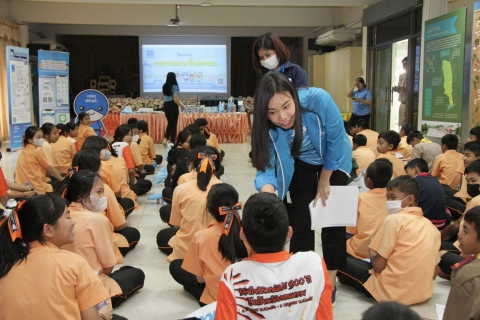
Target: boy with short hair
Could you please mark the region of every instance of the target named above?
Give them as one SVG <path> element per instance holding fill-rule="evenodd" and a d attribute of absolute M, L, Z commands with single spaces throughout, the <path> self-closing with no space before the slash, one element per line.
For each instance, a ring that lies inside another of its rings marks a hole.
<path fill-rule="evenodd" d="M 369 129 L 368 122 L 364 120 L 361 119 L 356 122 L 356 128 L 357 134 L 363 134 L 367 139 L 366 147 L 367 147 L 372 150 L 375 154 L 375 156 L 379 156 L 378 155 L 377 147 L 378 133 L 374 131 Z"/>
<path fill-rule="evenodd" d="M 449 214 L 446 211 L 446 205 L 445 198 L 442 196 L 444 192 L 443 187 L 437 179 L 428 174 L 428 166 L 425 160 L 419 158 L 411 160 L 405 167 L 406 174 L 418 181 L 420 189 L 420 195 L 418 199 L 418 206 L 422 209 L 424 217 L 430 220 L 437 229 L 442 229 L 447 225 L 450 220 Z"/>
<path fill-rule="evenodd" d="M 390 181 L 387 185 L 387 208 L 391 214 L 387 216 L 369 246 L 371 263 L 353 258 L 347 257 L 348 266 L 338 271 L 337 275 L 340 281 L 349 285 L 378 301 L 396 301 L 408 305 L 422 302 L 431 298 L 433 293 L 434 270 L 439 260 L 439 254 L 437 248 L 440 248 L 440 233 L 423 214 L 421 208 L 417 207 L 417 201 L 420 192 L 418 184 L 411 176 L 403 175 Z"/>
<path fill-rule="evenodd" d="M 442 154 L 441 146 L 431 141 L 423 136 L 423 134 L 419 131 L 411 131 L 407 138 L 407 143 L 413 146 L 412 154 L 410 160 L 417 159 L 415 158 L 420 158 L 424 159 L 427 163 L 429 168 L 429 172 L 431 175 L 433 168 L 433 164 L 436 156 Z"/>
<path fill-rule="evenodd" d="M 251 258 L 242 260 L 227 267 L 220 281 L 215 319 L 237 319 L 237 315 L 243 319 L 287 319 L 333 319 L 332 302 L 332 288 L 324 261 L 316 252 L 299 252 L 292 255 L 285 251 L 285 241 L 292 236 L 292 229 L 289 225 L 287 211 L 283 201 L 274 194 L 262 192 L 252 195 L 245 204 L 242 219 L 241 239 L 252 248 Z"/>
<path fill-rule="evenodd" d="M 401 126 L 399 134 L 401 138 L 401 140 L 398 146 L 397 151 L 402 154 L 407 161 L 410 161 L 411 156 L 413 147 L 407 143 L 407 138 L 410 132 L 413 131 L 413 125 L 409 123 L 405 124 Z"/>
<path fill-rule="evenodd" d="M 463 253 L 471 256 L 452 266 L 451 285 L 451 289 L 447 301 L 444 314 L 444 320 L 462 319 L 480 319 L 480 206 L 475 206 L 466 212 L 463 225 L 458 234 L 458 237 Z"/>
<path fill-rule="evenodd" d="M 352 155 L 358 164 L 357 175 L 360 175 L 362 171 L 368 167 L 375 159 L 376 157 L 373 151 L 366 147 L 367 142 L 367 138 L 362 134 L 357 134 L 352 138 L 353 146 L 353 151 Z"/>
<path fill-rule="evenodd" d="M 378 154 L 377 158 L 385 158 L 389 160 L 393 166 L 393 178 L 406 174 L 404 169 L 405 163 L 402 159 L 404 159 L 400 153 L 395 152 L 401 139 L 398 133 L 392 130 L 388 130 L 383 132 L 378 135 L 377 146 Z"/>
<path fill-rule="evenodd" d="M 474 141 L 480 141 L 480 126 L 477 126 L 473 128 L 469 131 L 470 136 L 467 140 L 467 142 Z"/>
<path fill-rule="evenodd" d="M 361 259 L 369 258 L 370 256 L 368 247 L 370 240 L 374 236 L 388 214 L 386 203 L 386 191 L 385 187 L 390 180 L 392 175 L 392 166 L 381 161 L 377 160 L 371 163 L 366 170 L 364 180 L 366 187 L 370 189 L 368 192 L 359 194 L 358 198 L 357 223 L 356 227 L 347 227 L 347 232 L 353 235 L 347 242 L 347 253 L 356 258 Z"/>
<path fill-rule="evenodd" d="M 463 155 L 456 151 L 458 144 L 458 137 L 453 134 L 447 134 L 442 137 L 441 142 L 441 147 L 443 154 L 438 155 L 435 159 L 432 171 L 432 176 L 439 178 L 440 183 L 449 187 L 452 189 L 457 190 L 461 180 L 461 174 L 456 171 L 458 167 L 462 162 Z"/>

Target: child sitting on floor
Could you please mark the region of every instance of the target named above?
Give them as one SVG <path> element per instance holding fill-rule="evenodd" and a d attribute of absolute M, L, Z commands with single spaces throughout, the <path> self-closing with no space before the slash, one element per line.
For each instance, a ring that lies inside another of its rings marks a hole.
<path fill-rule="evenodd" d="M 412 154 L 410 160 L 417 159 L 415 158 L 420 158 L 424 159 L 427 163 L 429 168 L 429 172 L 431 175 L 433 168 L 434 161 L 437 155 L 443 154 L 439 144 L 433 142 L 427 138 L 426 139 L 420 131 L 411 131 L 407 138 L 407 143 L 413 147 Z"/>
<path fill-rule="evenodd" d="M 215 319 L 237 319 L 237 315 L 245 319 L 253 318 L 260 319 L 333 319 L 332 304 L 332 288 L 324 261 L 316 252 L 299 252 L 292 255 L 285 251 L 285 241 L 292 236 L 292 229 L 289 225 L 287 210 L 282 200 L 272 193 L 263 192 L 252 195 L 247 201 L 244 208 L 240 236 L 252 249 L 251 258 L 242 260 L 227 267 L 222 276 L 219 288 Z"/>
<path fill-rule="evenodd" d="M 368 167 L 376 158 L 375 153 L 370 149 L 366 147 L 367 142 L 367 138 L 362 134 L 356 134 L 352 139 L 353 145 L 353 149 L 352 156 L 357 161 L 358 167 L 356 171 L 357 175 L 360 175 L 362 171 Z"/>
<path fill-rule="evenodd" d="M 439 261 L 440 233 L 429 220 L 424 217 L 421 209 L 417 205 L 420 191 L 418 183 L 411 177 L 404 175 L 390 181 L 387 185 L 387 207 L 391 214 L 387 217 L 369 245 L 371 263 L 353 258 L 347 257 L 347 266 L 338 271 L 337 275 L 341 283 L 349 285 L 378 301 L 396 301 L 408 305 L 422 302 L 431 298 L 433 293 L 435 267 Z"/>
<path fill-rule="evenodd" d="M 462 154 L 457 152 L 456 149 L 458 145 L 458 137 L 453 134 L 447 134 L 442 137 L 441 142 L 441 146 L 443 154 L 437 156 L 435 159 L 432 172 L 432 176 L 437 177 L 441 184 L 445 185 L 454 190 L 458 190 L 461 180 L 461 174 L 455 170 L 462 164 Z"/>
<path fill-rule="evenodd" d="M 386 185 L 391 180 L 392 172 L 392 166 L 381 161 L 374 161 L 366 170 L 364 178 L 366 187 L 371 190 L 366 193 L 360 194 L 358 198 L 357 223 L 356 227 L 347 227 L 347 232 L 353 236 L 347 240 L 347 253 L 359 259 L 364 259 L 370 257 L 368 246 L 370 241 L 382 224 L 384 219 L 388 216 L 388 212 L 386 202 Z"/>
<path fill-rule="evenodd" d="M 388 130 L 383 132 L 378 135 L 377 146 L 378 153 L 377 159 L 381 158 L 385 158 L 391 162 L 393 167 L 393 179 L 401 175 L 404 175 L 405 173 L 404 167 L 406 163 L 403 161 L 405 160 L 401 154 L 395 151 L 399 144 L 401 139 L 398 133 L 392 130 Z"/>
<path fill-rule="evenodd" d="M 464 319 L 480 319 L 480 206 L 476 206 L 466 212 L 463 225 L 459 232 L 458 237 L 463 253 L 471 256 L 452 267 L 451 289 L 446 304 L 444 316 L 443 320 Z"/>
<path fill-rule="evenodd" d="M 242 206 L 238 201 L 238 193 L 230 184 L 217 184 L 212 187 L 207 197 L 207 210 L 214 219 L 207 228 L 199 231 L 195 234 L 191 241 L 184 259 L 178 259 L 171 262 L 170 267 L 170 273 L 177 282 L 183 285 L 184 290 L 190 293 L 199 301 L 201 306 L 211 303 L 217 300 L 219 280 L 226 267 L 240 259 L 247 257 L 247 251 L 239 236 L 241 225 L 240 211 Z"/>

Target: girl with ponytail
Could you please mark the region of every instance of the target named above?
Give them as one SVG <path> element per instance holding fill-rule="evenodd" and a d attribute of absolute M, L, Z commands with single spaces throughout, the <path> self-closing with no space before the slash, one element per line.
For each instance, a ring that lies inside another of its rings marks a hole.
<path fill-rule="evenodd" d="M 204 217 L 204 210 L 206 203 L 206 198 L 211 187 L 216 184 L 223 183 L 215 175 L 216 170 L 220 167 L 220 158 L 217 150 L 212 147 L 203 146 L 198 148 L 196 154 L 193 165 L 197 173 L 197 178 L 184 183 L 176 187 L 173 193 L 172 207 L 169 224 L 180 228 L 169 228 L 161 230 L 157 235 L 157 245 L 162 252 L 169 254 L 166 262 L 170 262 L 176 259 L 183 259 L 187 250 L 189 244 L 195 233 L 200 230 L 207 228 L 213 218 L 210 216 Z"/>
<path fill-rule="evenodd" d="M 183 285 L 185 290 L 190 293 L 199 301 L 201 306 L 211 303 L 217 300 L 219 281 L 223 272 L 229 265 L 247 257 L 247 251 L 239 235 L 241 227 L 240 211 L 243 206 L 238 201 L 238 193 L 231 185 L 222 183 L 212 186 L 208 194 L 206 209 L 214 219 L 207 228 L 196 232 L 191 241 L 184 259 L 178 259 L 171 262 L 170 267 L 170 273 L 177 282 Z"/>

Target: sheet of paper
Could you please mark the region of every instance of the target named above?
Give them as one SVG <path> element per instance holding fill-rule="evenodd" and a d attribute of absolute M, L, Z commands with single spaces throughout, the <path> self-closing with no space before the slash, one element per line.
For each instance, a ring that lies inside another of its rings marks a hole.
<path fill-rule="evenodd" d="M 324 207 L 320 199 L 314 208 L 313 206 L 313 200 L 309 205 L 312 225 L 311 228 L 313 230 L 326 227 L 347 226 L 355 226 L 357 221 L 357 210 L 359 189 L 355 186 L 330 186 L 330 194 L 325 207 Z"/>
<path fill-rule="evenodd" d="M 438 319 L 441 320 L 443 319 L 443 317 L 445 309 L 445 305 L 437 304 L 436 303 L 436 308 Z"/>

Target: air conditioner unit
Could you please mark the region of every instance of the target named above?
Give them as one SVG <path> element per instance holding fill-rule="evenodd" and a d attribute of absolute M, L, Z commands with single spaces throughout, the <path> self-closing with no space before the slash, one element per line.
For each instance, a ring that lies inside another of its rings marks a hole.
<path fill-rule="evenodd" d="M 333 45 L 349 41 L 354 41 L 356 38 L 356 30 L 354 29 L 336 29 L 325 33 L 321 35 L 316 39 L 316 43 L 320 45 Z"/>
<path fill-rule="evenodd" d="M 33 41 L 32 43 L 43 45 L 48 45 L 50 51 L 55 51 L 68 52 L 67 48 L 63 45 L 56 42 L 52 40 L 42 40 L 38 41 Z"/>

